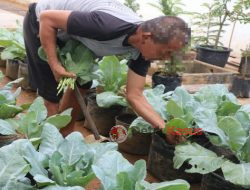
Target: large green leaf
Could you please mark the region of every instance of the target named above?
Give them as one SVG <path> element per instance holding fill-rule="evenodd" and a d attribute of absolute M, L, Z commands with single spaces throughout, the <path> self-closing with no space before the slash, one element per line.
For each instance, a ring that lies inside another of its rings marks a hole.
<path fill-rule="evenodd" d="M 46 157 L 41 153 L 36 151 L 33 145 L 29 142 L 29 143 L 24 144 L 21 150 L 19 150 L 20 155 L 30 164 L 31 168 L 29 172 L 34 176 L 39 174 L 42 175 L 47 176 L 48 174 L 48 173 L 46 169 L 44 169 L 44 165 L 46 162 Z"/>
<path fill-rule="evenodd" d="M 250 133 L 249 131 L 249 135 L 246 141 L 246 142 L 242 148 L 242 149 L 238 154 L 238 155 L 240 159 L 240 160 L 244 161 L 248 163 L 250 162 Z"/>
<path fill-rule="evenodd" d="M 16 134 L 15 129 L 10 125 L 12 124 L 10 124 L 6 121 L 0 119 L 0 134 L 3 135 L 11 135 Z"/>
<path fill-rule="evenodd" d="M 44 125 L 43 130 L 41 135 L 42 141 L 41 139 L 41 143 L 39 147 L 39 152 L 43 153 L 44 154 L 49 155 L 51 157 L 53 153 L 54 152 L 56 151 L 58 147 L 63 141 L 64 140 L 61 134 L 56 127 L 48 123 Z"/>
<path fill-rule="evenodd" d="M 146 167 L 146 162 L 143 160 L 139 160 L 133 165 L 123 158 L 121 154 L 115 151 L 111 151 L 106 153 L 92 166 L 93 170 L 96 175 L 101 181 L 103 189 L 104 190 L 154 190 L 158 189 L 175 190 L 185 190 L 189 189 L 189 184 L 183 180 L 178 180 L 170 182 L 156 183 L 150 184 L 144 180 L 147 174 Z"/>
<path fill-rule="evenodd" d="M 188 93 L 183 87 L 177 87 L 174 91 L 173 95 L 172 96 L 172 100 L 176 102 L 181 108 L 183 108 L 190 102 L 194 101 L 194 100 L 193 96 Z"/>
<path fill-rule="evenodd" d="M 223 131 L 223 130 L 218 127 L 217 122 L 217 117 L 214 110 L 205 108 L 203 107 L 199 107 L 194 114 L 194 120 L 198 127 L 202 129 L 202 131 L 208 132 L 217 135 L 215 136 L 210 135 L 209 137 L 213 144 L 220 146 L 228 146 L 228 138 Z M 212 139 L 213 136 L 213 141 Z"/>
<path fill-rule="evenodd" d="M 55 151 L 52 155 L 51 159 L 49 161 L 49 171 L 50 171 L 52 175 L 52 179 L 55 181 L 56 181 L 57 184 L 61 185 L 65 185 L 64 179 L 65 177 L 63 174 L 62 169 L 61 171 L 60 165 L 62 160 L 62 156 L 59 152 Z"/>
<path fill-rule="evenodd" d="M 175 101 L 171 100 L 167 102 L 167 110 L 168 114 L 176 118 L 178 117 L 182 117 L 184 114 L 183 110 L 182 109 Z"/>
<path fill-rule="evenodd" d="M 105 92 L 98 94 L 97 93 L 96 100 L 99 107 L 108 108 L 115 105 L 127 106 L 128 104 L 125 98 L 121 96 L 116 95 L 114 92 L 108 91 L 109 92 Z"/>
<path fill-rule="evenodd" d="M 210 109 L 217 110 L 219 106 L 222 102 L 223 101 L 227 100 L 233 103 L 238 104 L 237 98 L 231 93 L 230 93 L 225 85 L 221 84 L 215 84 L 213 85 L 208 85 L 202 88 L 197 92 L 196 92 L 194 96 L 196 100 L 200 102 L 202 105 L 208 109 Z"/>
<path fill-rule="evenodd" d="M 225 179 L 229 181 L 234 184 L 244 186 L 248 188 L 250 187 L 250 163 L 240 164 L 235 164 L 229 161 L 226 161 L 222 166 L 223 176 L 224 174 Z"/>
<path fill-rule="evenodd" d="M 67 176 L 67 185 L 77 185 L 85 187 L 83 186 L 85 186 L 92 180 L 96 177 L 94 173 L 90 173 L 86 175 L 86 172 L 82 170 L 78 171 L 74 171 Z"/>
<path fill-rule="evenodd" d="M 112 92 L 117 93 L 122 86 L 125 85 L 127 76 L 127 66 L 125 63 L 119 62 L 118 58 L 115 56 L 105 56 L 99 63 L 99 69 L 100 69 L 98 73 L 99 74 L 99 78 L 98 80 L 101 86 L 103 86 L 104 90 L 104 91 L 108 91 Z"/>
<path fill-rule="evenodd" d="M 1 29 L 0 34 L 0 46 L 3 47 L 4 47 L 4 49 L 1 54 L 1 58 L 4 59 L 12 59 L 17 58 L 21 60 L 22 60 L 25 58 L 26 54 L 24 43 L 24 41 L 21 27 L 15 30 L 5 29 Z"/>
<path fill-rule="evenodd" d="M 87 150 L 87 147 L 84 141 L 84 139 L 81 133 L 77 132 L 73 132 L 64 139 L 64 140 L 60 145 L 59 144 L 58 151 L 62 156 L 65 161 L 66 164 L 70 166 L 74 165 L 75 163 L 79 161 L 83 153 L 83 152 Z"/>
<path fill-rule="evenodd" d="M 135 162 L 133 169 L 129 171 L 126 171 L 118 173 L 116 177 L 117 183 L 117 189 L 122 190 L 134 190 L 136 185 L 136 183 L 138 183 L 144 180 L 146 176 L 146 164 L 144 160 L 137 160 L 139 161 Z"/>
<path fill-rule="evenodd" d="M 55 185 L 51 185 L 53 186 L 49 186 L 42 189 L 45 190 L 84 190 L 84 188 L 79 186 L 69 187 L 68 185 L 67 187 L 63 186 Z"/>
<path fill-rule="evenodd" d="M 184 180 L 179 179 L 177 180 L 171 181 L 158 183 L 154 183 L 150 184 L 148 182 L 144 182 L 146 181 L 140 183 L 141 186 L 143 186 L 144 190 L 189 190 L 190 188 L 190 187 L 189 183 Z"/>
<path fill-rule="evenodd" d="M 240 122 L 235 119 L 236 118 L 230 117 L 229 116 L 221 119 L 218 124 L 218 127 L 224 131 L 224 132 L 228 137 L 228 142 L 231 149 L 231 150 L 235 151 L 235 152 L 240 150 L 243 146 L 245 143 L 247 138 L 247 134 L 243 127 L 241 126 Z"/>
<path fill-rule="evenodd" d="M 114 142 L 108 142 L 106 143 L 94 143 L 88 144 L 88 150 L 91 150 L 94 154 L 94 161 L 92 162 L 95 162 L 104 154 L 109 151 L 114 151 L 118 149 L 118 144 Z"/>
<path fill-rule="evenodd" d="M 13 190 L 11 189 L 16 190 L 36 190 L 34 186 L 33 188 L 33 186 L 29 184 L 31 182 L 25 183 L 21 182 L 21 180 L 20 179 L 16 180 L 18 179 L 13 179 L 12 181 L 12 179 L 8 181 L 6 185 L 1 189 L 4 190 Z"/>
<path fill-rule="evenodd" d="M 70 123 L 71 119 L 71 114 L 72 108 L 66 110 L 60 114 L 58 114 L 48 117 L 45 122 L 49 123 L 55 126 L 59 129 L 60 129 L 66 126 Z"/>
<path fill-rule="evenodd" d="M 104 188 L 102 189 L 107 190 L 116 190 L 118 187 L 116 179 L 117 174 L 118 174 L 121 172 L 131 171 L 133 168 L 133 167 L 126 159 L 125 160 L 121 154 L 115 151 L 110 151 L 106 153 L 94 164 L 93 164 L 92 168 L 98 179 L 100 179 Z"/>
<path fill-rule="evenodd" d="M 34 180 L 37 182 L 38 186 L 38 187 L 42 187 L 52 185 L 56 184 L 55 183 L 54 181 L 43 175 L 38 174 L 34 176 Z"/>
<path fill-rule="evenodd" d="M 137 131 L 141 133 L 152 133 L 156 131 L 154 127 L 143 119 L 142 117 L 139 117 L 135 119 L 131 124 L 129 128 L 130 130 L 132 129 Z"/>
<path fill-rule="evenodd" d="M 173 159 L 174 163 L 174 168 L 178 169 L 183 165 L 185 161 L 192 165 L 192 168 L 184 170 L 187 172 L 192 173 L 197 173 L 206 174 L 214 171 L 220 168 L 225 161 L 222 157 L 219 157 L 213 152 L 204 148 L 198 144 L 196 143 L 186 143 L 188 144 L 177 145 L 175 149 L 175 155 Z"/>
<path fill-rule="evenodd" d="M 236 113 L 235 116 L 239 122 L 240 122 L 242 127 L 247 131 L 250 131 L 250 113 L 248 113 L 242 109 L 243 105 Z"/>
<path fill-rule="evenodd" d="M 26 135 L 29 139 L 34 138 L 39 138 L 41 136 L 42 130 L 42 126 L 37 123 L 37 113 L 33 111 L 31 111 L 24 115 L 24 116 L 19 123 L 19 128 L 17 130 L 21 133 Z"/>
<path fill-rule="evenodd" d="M 97 75 L 94 74 L 97 68 L 96 69 L 95 58 L 94 53 L 86 47 L 81 42 L 77 40 L 69 39 L 66 43 L 62 48 L 57 47 L 57 54 L 58 58 L 63 66 L 65 67 L 67 71 L 72 72 L 76 74 L 78 83 L 81 85 L 85 84 L 90 81 L 94 79 L 97 79 Z M 42 60 L 47 62 L 47 58 L 46 54 L 42 48 L 41 46 L 38 50 L 38 54 L 39 56 Z"/>
<path fill-rule="evenodd" d="M 164 98 L 166 95 L 165 93 L 164 95 L 165 86 L 163 85 L 159 85 L 152 89 L 145 89 L 143 93 L 145 97 L 149 103 L 158 114 L 165 120 L 167 119 L 167 115 L 166 106 L 167 104 Z"/>
<path fill-rule="evenodd" d="M 25 177 L 25 175 L 29 172 L 30 168 L 29 164 L 26 162 L 19 152 L 29 141 L 27 140 L 17 140 L 11 144 L 0 148 L 0 188 L 2 189 L 9 181 L 10 180 L 17 180 Z"/>
<path fill-rule="evenodd" d="M 2 104 L 1 106 L 0 104 L 0 118 L 2 119 L 6 119 L 15 117 L 18 113 L 22 112 L 24 110 L 19 106 L 6 104 Z"/>
<path fill-rule="evenodd" d="M 240 109 L 239 111 L 241 111 L 245 112 L 250 115 L 250 104 L 245 104 L 247 105 L 243 105 Z"/>
<path fill-rule="evenodd" d="M 222 103 L 219 107 L 217 111 L 217 115 L 222 116 L 231 116 L 233 115 L 240 109 L 241 105 L 237 104 L 234 103 L 229 101 L 224 101 L 226 102 L 222 102 Z"/>
<path fill-rule="evenodd" d="M 166 123 L 166 128 L 165 126 L 164 132 L 166 135 L 171 133 L 172 135 L 172 132 L 178 132 L 181 134 L 179 135 L 183 135 L 185 134 L 183 133 L 188 133 L 184 135 L 187 135 L 190 134 L 189 131 L 183 131 L 187 129 L 188 129 L 188 125 L 183 119 L 177 118 L 175 118 Z"/>
<path fill-rule="evenodd" d="M 39 122 L 40 122 L 46 119 L 47 115 L 47 110 L 44 104 L 44 102 L 42 98 L 40 97 L 39 97 L 35 99 L 31 105 L 28 110 L 28 112 L 32 112 L 32 111 L 36 113 L 36 121 Z"/>
<path fill-rule="evenodd" d="M 0 105 L 6 103 L 4 104 L 8 104 L 12 105 L 15 104 L 16 100 L 16 98 L 20 95 L 21 91 L 21 87 L 17 88 L 15 92 L 13 92 L 11 91 L 13 84 L 19 83 L 19 82 L 24 79 L 20 78 L 16 80 L 8 83 L 6 85 L 0 89 Z"/>

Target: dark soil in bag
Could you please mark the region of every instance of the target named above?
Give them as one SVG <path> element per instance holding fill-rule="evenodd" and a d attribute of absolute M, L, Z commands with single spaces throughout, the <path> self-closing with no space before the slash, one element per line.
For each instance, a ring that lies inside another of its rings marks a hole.
<path fill-rule="evenodd" d="M 221 170 L 218 170 L 218 171 L 207 174 L 203 176 L 201 186 L 201 190 L 250 190 L 250 188 L 246 188 L 236 185 L 235 185 L 228 181 L 224 179 L 223 175 Z"/>
<path fill-rule="evenodd" d="M 16 80 L 18 77 L 19 64 L 19 60 L 7 60 L 6 65 L 6 76 L 13 80 Z"/>
<path fill-rule="evenodd" d="M 119 150 L 123 151 L 130 154 L 141 155 L 148 155 L 151 142 L 151 133 L 142 133 L 135 131 L 137 130 L 132 130 L 132 136 L 127 138 L 123 143 L 119 143 L 118 146 Z M 128 130 L 130 125 L 137 117 L 136 115 L 132 114 L 122 114 L 116 117 L 116 125 L 121 125 L 127 129 Z"/>
<path fill-rule="evenodd" d="M 148 160 L 148 170 L 157 178 L 163 181 L 168 180 L 182 179 L 186 180 L 190 183 L 198 183 L 202 180 L 202 176 L 201 174 L 191 173 L 186 173 L 185 170 L 190 168 L 192 167 L 188 163 L 184 163 L 182 167 L 179 169 L 174 169 L 173 157 L 174 157 L 175 146 L 171 145 L 166 142 L 165 137 L 166 136 L 159 132 L 157 133 L 152 134 L 152 143 L 151 143 L 149 155 Z M 197 136 L 199 135 L 197 135 L 190 138 L 191 142 L 196 142 L 201 145 L 206 147 L 209 143 L 207 138 L 203 135 Z"/>
<path fill-rule="evenodd" d="M 87 98 L 88 102 L 87 109 L 91 116 L 95 124 L 100 135 L 108 137 L 109 135 L 110 130 L 114 125 L 115 127 L 115 117 L 121 113 L 123 111 L 124 107 L 122 106 L 112 106 L 109 108 L 101 108 L 97 105 L 96 100 L 96 96 L 94 93 Z M 86 121 L 85 126 L 86 128 L 90 129 Z"/>

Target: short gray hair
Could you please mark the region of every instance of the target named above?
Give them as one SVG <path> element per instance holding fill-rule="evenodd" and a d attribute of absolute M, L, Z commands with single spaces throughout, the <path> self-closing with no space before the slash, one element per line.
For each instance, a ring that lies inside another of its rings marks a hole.
<path fill-rule="evenodd" d="M 178 17 L 172 16 L 162 16 L 143 22 L 145 23 L 142 23 L 140 27 L 141 27 L 142 31 L 146 32 L 150 32 L 152 33 L 152 37 L 155 42 L 158 43 L 164 44 L 165 43 L 169 43 L 171 39 L 176 38 L 185 44 L 185 45 L 188 44 L 191 38 L 191 29 L 190 29 L 185 21 Z"/>

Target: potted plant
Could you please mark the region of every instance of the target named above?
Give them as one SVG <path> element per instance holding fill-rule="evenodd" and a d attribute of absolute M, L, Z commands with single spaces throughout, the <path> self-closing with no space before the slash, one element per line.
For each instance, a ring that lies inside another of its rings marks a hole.
<path fill-rule="evenodd" d="M 230 49 L 226 47 L 218 46 L 220 45 L 219 41 L 223 32 L 224 25 L 225 27 L 229 21 L 235 22 L 238 21 L 242 23 L 246 23 L 250 21 L 250 19 L 244 12 L 247 8 L 245 0 L 244 2 L 240 1 L 240 0 L 236 2 L 231 10 L 230 10 L 229 6 L 230 0 L 214 0 L 214 3 L 210 6 L 207 7 L 210 12 L 206 14 L 208 14 L 206 20 L 208 32 L 211 32 L 210 28 L 214 28 L 215 32 L 215 37 L 213 34 L 205 37 L 212 37 L 212 41 L 214 41 L 211 45 L 209 44 L 201 44 L 197 46 L 197 59 L 201 61 L 205 62 L 222 67 L 224 67 L 228 60 L 230 53 L 231 49 Z"/>
<path fill-rule="evenodd" d="M 162 84 L 165 86 L 165 92 L 172 91 L 176 89 L 176 87 L 181 86 L 182 81 L 181 80 L 181 74 L 184 70 L 185 69 L 183 65 L 182 57 L 179 55 L 172 55 L 170 60 L 168 61 L 164 61 L 163 64 L 163 68 L 160 68 L 159 71 L 155 72 L 152 76 L 152 87 L 156 87 L 157 85 Z"/>
<path fill-rule="evenodd" d="M 155 87 L 160 84 L 166 85 L 165 86 L 165 92 L 171 91 L 175 89 L 176 87 L 181 85 L 181 77 L 180 75 L 184 68 L 182 65 L 182 61 L 183 57 L 182 55 L 173 54 L 170 60 L 168 61 L 164 61 L 163 64 L 163 68 L 159 71 L 153 74 L 152 77 L 152 86 Z M 158 0 L 158 4 L 150 3 L 149 4 L 154 7 L 161 11 L 164 15 L 171 16 L 177 16 L 183 14 L 188 14 L 188 13 L 184 11 L 182 7 L 185 5 L 180 1 L 182 0 L 173 1 L 175 0 Z"/>
<path fill-rule="evenodd" d="M 245 76 L 246 77 L 250 77 L 250 43 L 243 52 L 242 50 L 241 60 L 239 69 L 239 73 Z"/>
<path fill-rule="evenodd" d="M 250 97 L 250 46 L 249 44 L 243 52 L 242 50 L 242 55 L 239 70 L 240 75 L 235 75 L 233 80 L 231 90 L 237 97 L 248 98 Z"/>
<path fill-rule="evenodd" d="M 179 168 L 175 167 L 174 153 L 177 147 L 187 144 L 185 142 L 176 146 L 168 144 L 166 140 L 166 135 L 170 134 L 181 135 L 191 142 L 196 143 L 207 148 L 211 148 L 212 146 L 211 142 L 215 143 L 217 139 L 212 136 L 213 133 L 218 133 L 221 137 L 226 138 L 224 134 L 220 130 L 216 128 L 216 117 L 221 118 L 233 114 L 241 107 L 237 101 L 237 98 L 232 95 L 224 85 L 208 85 L 194 94 L 190 94 L 184 89 L 180 87 L 176 88 L 176 89 L 171 96 L 167 98 L 166 106 L 166 126 L 163 132 L 160 131 L 152 135 L 152 142 L 150 147 L 150 151 L 148 159 L 148 169 L 154 176 L 162 180 L 172 180 L 179 177 L 188 181 L 191 183 L 200 181 L 202 177 L 200 173 L 194 173 L 190 174 L 185 172 L 192 166 L 187 162 L 183 163 Z M 217 152 L 223 155 L 225 151 L 219 149 Z M 208 140 L 206 137 L 208 132 L 212 133 Z M 224 157 L 232 157 L 232 154 L 228 153 Z M 242 113 L 240 111 L 239 116 L 240 118 Z M 163 165 L 160 163 L 167 163 Z M 193 151 L 189 149 L 188 151 Z"/>
<path fill-rule="evenodd" d="M 200 6 L 203 7 L 206 11 L 202 13 L 197 12 L 193 12 L 192 15 L 192 39 L 192 43 L 195 46 L 199 45 L 197 44 L 211 45 L 215 43 L 216 35 L 218 31 L 217 31 L 215 27 L 217 27 L 218 23 L 216 22 L 216 18 L 214 15 L 214 10 L 216 5 L 215 3 L 211 4 L 207 3 L 204 3 Z M 218 43 L 221 45 L 223 44 L 219 41 Z M 224 30 L 221 31 L 224 32 Z"/>
<path fill-rule="evenodd" d="M 49 124 L 54 126 L 59 129 L 66 126 L 71 120 L 71 109 L 66 110 L 59 114 L 51 116 L 47 118 L 47 111 L 42 98 L 38 96 L 31 105 L 14 106 L 14 105 L 7 107 L 7 102 L 4 108 L 1 104 L 1 109 L 5 112 L 0 114 L 5 117 L 1 117 L 0 122 L 0 139 L 1 145 L 5 145 L 10 143 L 18 138 L 26 138 L 30 140 L 35 147 L 39 147 L 38 146 L 41 140 L 41 136 L 43 128 L 44 128 L 45 124 Z"/>
<path fill-rule="evenodd" d="M 19 83 L 22 79 L 17 79 L 17 80 L 7 83 L 6 85 L 1 88 L 0 89 L 0 94 L 1 98 L 0 105 L 0 147 L 5 146 L 3 145 L 9 144 L 13 141 L 17 139 L 19 136 L 15 134 L 11 134 L 9 129 L 5 127 L 6 121 L 5 123 L 4 119 L 9 119 L 14 117 L 19 113 L 23 111 L 23 110 L 22 106 L 20 106 L 16 105 L 16 99 L 19 95 L 21 91 L 21 89 L 19 88 L 14 92 L 12 92 L 12 88 L 13 84 Z M 1 71 L 0 74 L 0 82 L 4 76 Z"/>
<path fill-rule="evenodd" d="M 18 28 L 14 30 L 6 29 L 1 29 L 0 36 L 0 46 L 4 47 L 4 49 L 1 53 L 1 59 L 7 61 L 6 66 L 6 76 L 7 76 L 14 80 L 18 78 L 18 71 L 19 65 L 20 63 L 24 64 L 25 63 L 26 53 L 25 48 L 22 31 L 21 26 L 18 27 Z M 29 80 L 26 77 L 25 80 Z M 27 65 L 26 63 L 26 67 L 27 69 Z"/>
<path fill-rule="evenodd" d="M 202 189 L 212 190 L 240 189 L 242 190 L 249 189 L 250 185 L 250 180 L 243 180 L 249 178 L 249 165 L 250 160 L 249 145 L 250 118 L 249 111 L 249 105 L 240 105 L 236 97 L 232 95 L 224 85 L 209 85 L 202 89 L 193 96 L 195 102 L 186 104 L 189 110 L 193 112 L 193 119 L 197 126 L 202 129 L 202 132 L 205 133 L 212 146 L 208 146 L 188 141 L 175 147 L 174 158 L 173 156 L 174 169 L 180 169 L 185 164 L 190 164 L 190 167 L 185 170 L 185 172 L 203 174 Z M 187 98 L 183 101 L 182 102 L 187 102 Z M 181 112 L 174 111 L 176 114 Z"/>
<path fill-rule="evenodd" d="M 108 136 L 110 130 L 115 124 L 115 117 L 121 113 L 124 108 L 128 105 L 125 97 L 121 93 L 126 83 L 127 73 L 127 66 L 125 60 L 120 61 L 116 56 L 105 56 L 99 62 L 99 69 L 96 73 L 98 76 L 98 85 L 96 89 L 96 94 L 90 95 L 87 99 L 88 103 L 87 105 L 87 109 L 92 117 L 100 134 L 104 136 Z M 87 121 L 85 121 L 85 127 L 89 128 Z"/>

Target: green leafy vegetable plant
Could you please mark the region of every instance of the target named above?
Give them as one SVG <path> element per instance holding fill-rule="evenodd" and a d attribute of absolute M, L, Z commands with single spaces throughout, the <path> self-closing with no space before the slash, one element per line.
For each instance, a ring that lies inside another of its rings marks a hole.
<path fill-rule="evenodd" d="M 28 139 L 37 147 L 41 141 L 41 137 L 44 126 L 47 124 L 53 125 L 59 129 L 65 127 L 71 120 L 71 111 L 72 109 L 65 110 L 65 111 L 59 114 L 51 116 L 47 118 L 47 110 L 45 106 L 44 107 L 44 103 L 43 98 L 39 97 L 31 104 L 26 113 L 22 113 L 18 114 L 15 118 L 4 120 L 0 120 L 0 134 L 5 135 L 12 135 L 19 134 L 23 135 Z"/>
<path fill-rule="evenodd" d="M 182 180 L 168 181 L 170 182 L 153 183 L 151 184 L 145 181 L 146 176 L 147 172 L 146 167 L 146 162 L 143 160 L 139 160 L 133 165 L 126 160 L 119 152 L 115 151 L 109 151 L 100 158 L 97 162 L 93 164 L 92 168 L 96 175 L 101 181 L 103 190 L 134 190 L 138 189 L 145 190 L 174 189 L 183 190 L 187 190 L 191 187 L 186 181 Z"/>
<path fill-rule="evenodd" d="M 97 68 L 96 67 L 95 57 L 92 51 L 91 51 L 87 48 L 80 42 L 72 39 L 71 39 L 66 42 L 66 45 L 61 48 L 57 47 L 57 55 L 59 59 L 61 64 L 65 67 L 67 71 L 71 72 L 76 74 L 77 77 L 76 80 L 71 78 L 64 78 L 59 82 L 58 89 L 58 93 L 62 92 L 65 88 L 69 87 L 73 89 L 74 89 L 75 82 L 77 79 L 77 82 L 81 85 L 83 85 L 92 80 L 97 78 L 97 75 L 94 74 Z M 41 59 L 47 62 L 47 57 L 42 47 L 40 47 L 38 51 L 38 54 Z"/>
<path fill-rule="evenodd" d="M 99 69 L 97 72 L 98 76 L 99 87 L 101 87 L 102 88 L 104 92 L 97 94 L 96 98 L 98 106 L 107 108 L 113 105 L 118 105 L 127 106 L 127 102 L 124 96 L 126 95 L 122 93 L 122 92 L 127 80 L 127 72 L 128 68 L 126 64 L 128 62 L 125 60 L 119 61 L 119 59 L 115 56 L 106 56 L 100 61 L 99 62 Z"/>
<path fill-rule="evenodd" d="M 136 162 L 135 165 L 130 164 L 121 154 L 117 152 L 117 143 L 101 143 L 87 144 L 82 135 L 78 132 L 73 132 L 64 139 L 56 126 L 50 124 L 56 122 L 54 117 L 43 125 L 40 137 L 39 146 L 35 146 L 31 139 L 16 140 L 11 144 L 0 148 L 0 189 L 31 189 L 29 190 L 41 189 L 58 190 L 56 189 L 75 190 L 84 190 L 83 187 L 96 177 L 100 179 L 102 183 L 102 188 L 107 190 L 118 189 L 129 190 L 142 189 L 146 190 L 169 189 L 188 190 L 190 186 L 185 180 L 177 180 L 169 182 L 155 183 L 151 184 L 145 181 L 146 173 L 146 162 L 141 160 Z M 37 119 L 42 121 L 47 113 L 43 110 L 35 113 Z M 35 110 L 39 104 L 39 98 L 36 103 L 31 106 L 30 111 Z M 9 125 L 15 125 L 13 121 Z"/>
<path fill-rule="evenodd" d="M 26 54 L 25 47 L 23 37 L 22 28 L 18 22 L 19 27 L 18 28 L 14 30 L 1 28 L 0 31 L 0 47 L 2 47 L 4 48 L 2 52 L 1 53 L 1 59 L 3 60 L 12 59 L 10 60 L 17 59 L 22 61 L 26 58 Z"/>
<path fill-rule="evenodd" d="M 190 128 L 201 128 L 208 138 L 213 145 L 225 149 L 230 150 L 239 161 L 235 163 L 230 161 L 222 156 L 218 156 L 213 152 L 204 147 L 195 143 L 188 142 L 176 146 L 174 161 L 174 168 L 179 169 L 186 161 L 193 166 L 185 172 L 206 174 L 221 169 L 224 175 L 225 179 L 237 185 L 249 187 L 249 174 L 248 170 L 250 159 L 249 145 L 250 133 L 250 105 L 240 105 L 238 102 L 236 97 L 223 85 L 216 84 L 218 85 L 209 85 L 201 89 L 194 94 L 190 94 L 180 87 L 176 89 L 167 103 L 168 124 L 171 124 L 171 121 L 181 120 L 183 122 L 175 122 L 177 128 L 183 126 Z M 237 176 L 234 171 L 239 171 Z M 212 165 L 206 163 L 212 163 Z"/>
<path fill-rule="evenodd" d="M 23 79 L 21 78 L 14 81 L 7 83 L 4 87 L 0 88 L 0 119 L 6 119 L 14 117 L 17 114 L 23 111 L 23 108 L 19 106 L 16 105 L 16 98 L 20 95 L 21 91 L 21 87 L 17 88 L 15 92 L 12 92 L 11 90 L 14 84 L 16 84 L 22 81 Z M 3 75 L 1 71 L 0 74 L 0 79 L 3 78 Z"/>
<path fill-rule="evenodd" d="M 217 49 L 219 44 L 220 44 L 220 38 L 221 38 L 224 31 L 224 27 L 228 25 L 228 22 L 234 22 L 238 21 L 241 23 L 246 23 L 250 22 L 250 19 L 246 12 L 250 8 L 247 6 L 248 2 L 249 1 L 242 0 L 244 1 L 239 0 L 235 2 L 233 6 L 230 6 L 231 0 L 214 0 L 211 5 L 205 4 L 202 5 L 208 8 L 208 12 L 204 14 L 200 17 L 202 19 L 196 23 L 195 24 L 199 27 L 203 29 L 205 25 L 206 31 L 203 36 L 205 40 L 205 42 L 211 42 L 213 47 L 213 48 Z M 199 17 L 199 14 L 196 15 Z"/>
<path fill-rule="evenodd" d="M 24 140 L 24 139 L 15 141 L 11 144 L 1 148 L 0 151 L 1 156 L 0 161 L 0 178 L 0 189 L 48 189 L 55 190 L 59 189 L 72 190 L 84 190 L 84 186 L 90 181 L 96 177 L 91 167 L 93 163 L 97 162 L 105 152 L 117 149 L 117 145 L 115 143 L 93 144 L 86 144 L 82 135 L 77 132 L 72 133 L 64 139 L 56 127 L 48 123 L 43 127 L 41 143 L 38 150 L 36 150 L 29 140 Z M 31 185 L 31 179 L 33 182 Z"/>

